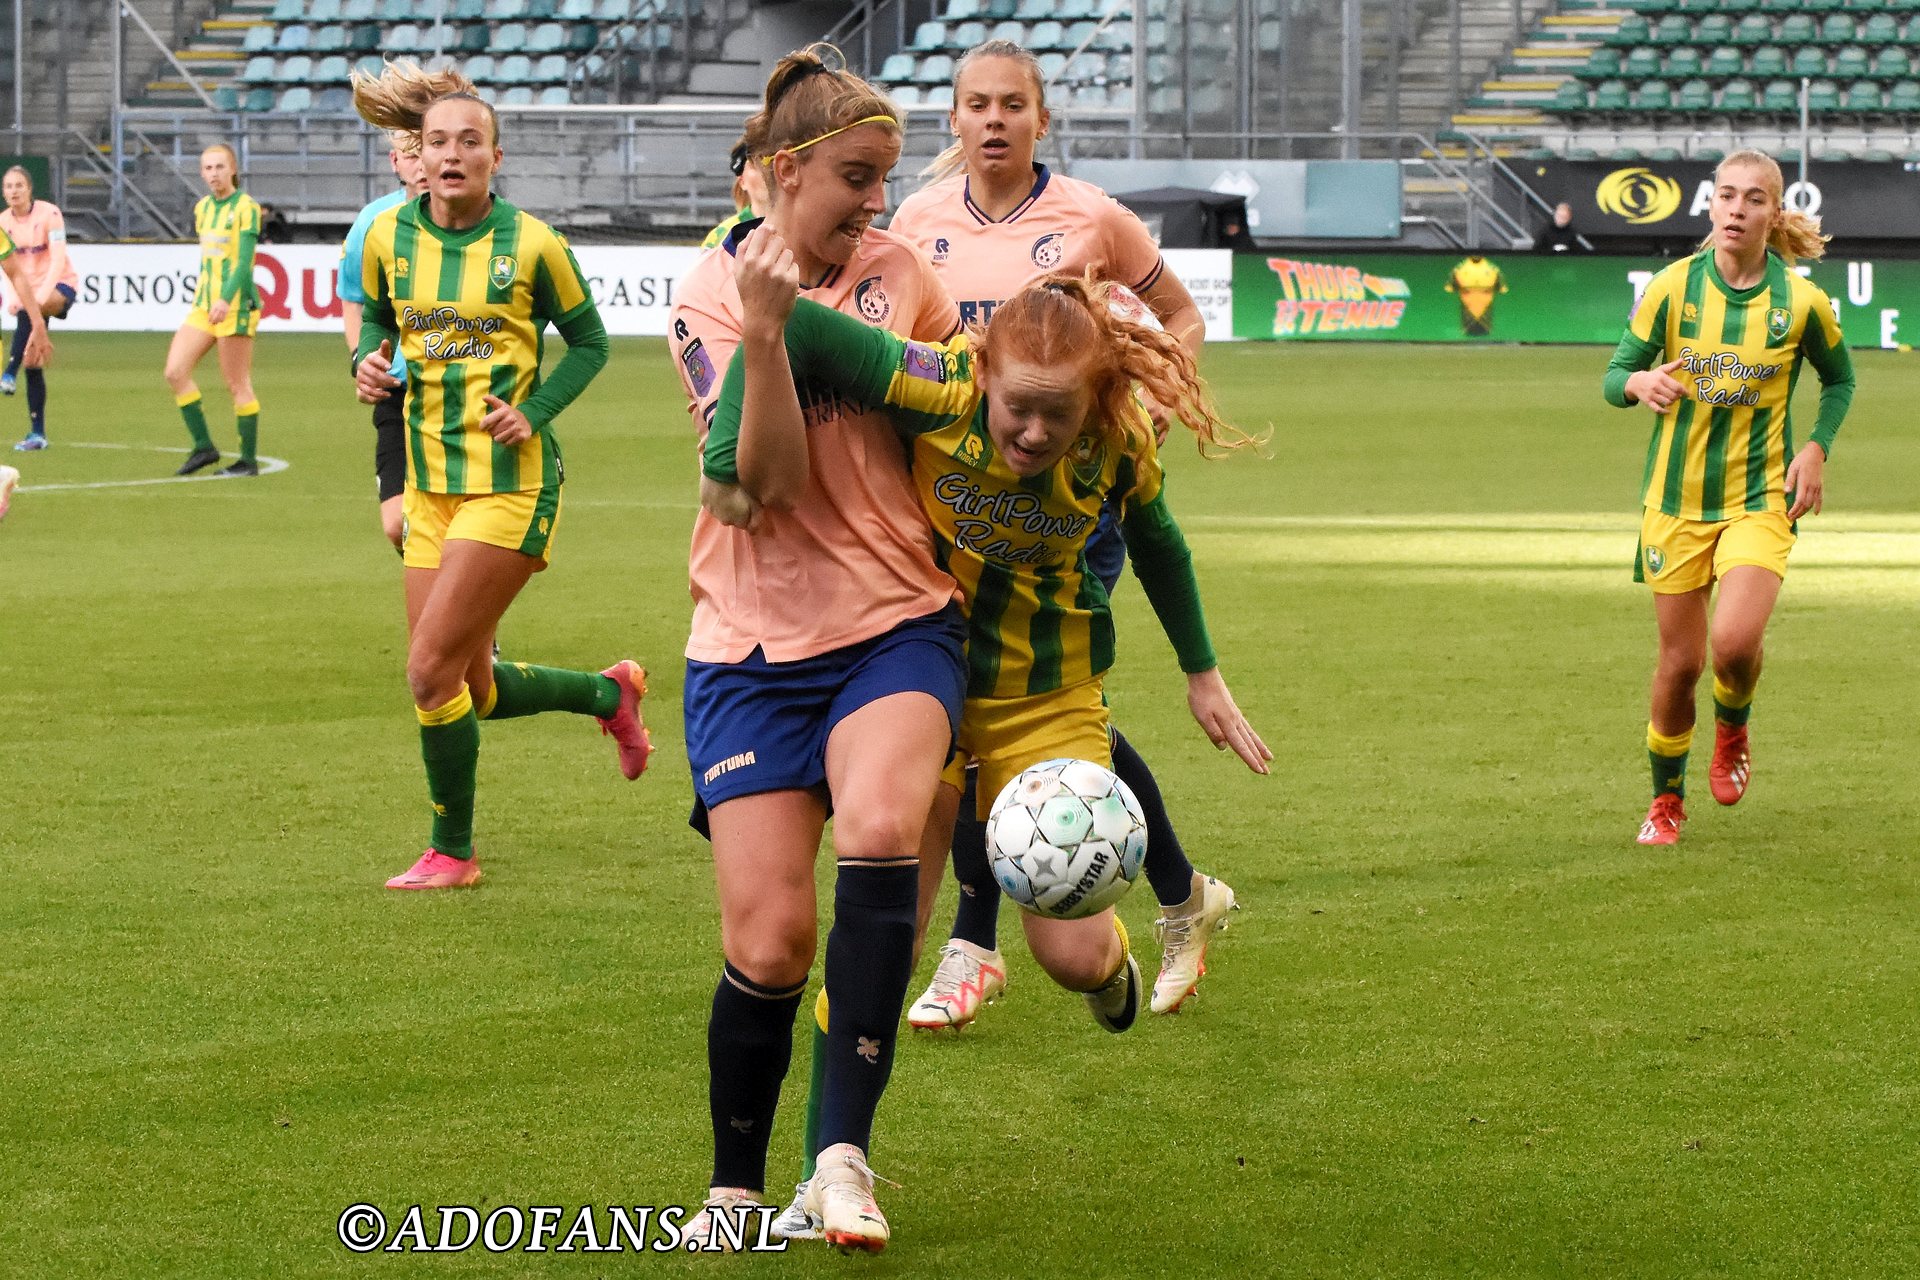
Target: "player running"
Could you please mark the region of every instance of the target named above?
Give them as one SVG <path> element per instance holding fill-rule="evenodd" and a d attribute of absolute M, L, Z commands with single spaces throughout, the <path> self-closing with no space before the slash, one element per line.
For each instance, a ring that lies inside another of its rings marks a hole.
<path fill-rule="evenodd" d="M 928 253 L 960 305 L 964 322 L 986 324 L 996 307 L 1030 281 L 1053 271 L 1078 276 L 1087 272 L 1130 288 L 1197 361 L 1205 334 L 1203 317 L 1139 218 L 1091 184 L 1060 175 L 1035 161 L 1035 148 L 1050 126 L 1042 72 L 1033 53 L 1008 40 L 992 40 L 963 55 L 956 68 L 949 125 L 958 140 L 930 169 L 943 176 L 902 203 L 889 226 Z M 1174 1013 L 1196 992 L 1210 940 L 1237 903 L 1231 887 L 1196 870 L 1185 854 L 1150 766 L 1116 728 L 1112 750 L 1116 771 L 1140 800 L 1149 828 L 1146 874 L 1159 901 L 1162 957 L 1149 1008 L 1156 1014 Z M 953 865 L 960 892 L 953 928 L 929 987 L 909 1009 L 909 1023 L 923 1029 L 965 1026 L 1005 987 L 1006 964 L 997 947 L 998 888 L 988 869 L 984 829 L 964 802 L 953 842 Z M 1128 554 L 1114 506 L 1108 506 L 1088 547 L 1089 565 L 1109 593 L 1115 590 Z"/>
<path fill-rule="evenodd" d="M 919 844 L 960 713 L 963 629 L 952 577 L 939 567 L 889 420 L 811 380 L 796 388 L 783 370 L 744 388 L 745 412 L 805 435 L 805 451 L 740 449 L 737 485 L 704 477 L 689 569 L 695 605 L 685 687 L 687 747 L 696 796 L 695 823 L 713 842 L 725 963 L 707 1024 L 714 1161 L 706 1212 L 692 1228 L 705 1233 L 716 1215 L 763 1202 L 769 1134 L 791 1054 L 792 1029 L 819 941 L 813 867 L 831 805 L 837 874 L 824 974 L 831 1016 L 814 1058 L 825 1104 L 809 1151 L 818 1158 L 811 1199 L 829 1241 L 876 1252 L 889 1240 L 867 1162 L 875 1113 L 888 1079 L 912 967 Z M 785 240 L 787 265 L 807 296 L 867 323 L 935 342 L 958 331 L 958 311 L 923 256 L 898 237 L 871 228 L 902 143 L 898 112 L 877 88 L 826 61 L 824 45 L 783 57 L 766 83 L 763 111 L 748 125 L 771 198 L 766 220 L 742 222 L 694 266 L 677 290 L 670 339 L 701 438 L 719 403 L 720 377 L 737 347 L 760 352 L 759 369 L 783 362 L 780 318 L 764 298 L 736 287 L 735 262 L 769 228 Z"/>
<path fill-rule="evenodd" d="M 645 690 L 644 671 L 625 660 L 598 674 L 491 660 L 495 626 L 534 572 L 546 567 L 561 508 L 562 469 L 552 422 L 605 365 L 609 342 L 585 282 L 566 243 L 549 227 L 490 192 L 502 156 L 497 119 L 488 103 L 467 92 L 443 92 L 438 78 L 408 66 L 390 66 L 379 78 L 355 74 L 355 107 L 371 125 L 420 135 L 427 193 L 374 217 L 365 239 L 362 285 L 366 298 L 355 362 L 357 394 L 367 404 L 398 395 L 402 382 L 389 373 L 396 339 L 407 370 L 404 574 L 410 634 L 407 677 L 414 698 L 433 814 L 431 843 L 414 865 L 386 885 L 403 890 L 463 887 L 481 878 L 472 843 L 479 722 L 561 710 L 593 716 L 616 741 L 621 771 L 630 780 L 644 771 L 651 745 L 637 709 Z M 551 322 L 568 345 L 565 355 L 543 380 L 540 361 L 542 333 Z"/>
<path fill-rule="evenodd" d="M 47 448 L 45 420 L 47 393 L 44 368 L 26 361 L 27 347 L 37 323 L 26 299 L 28 294 L 46 321 L 68 315 L 76 297 L 78 277 L 68 254 L 64 217 L 56 205 L 35 198 L 31 175 L 23 166 L 8 167 L 0 181 L 6 207 L 0 211 L 0 229 L 16 247 L 24 274 L 24 288 L 16 288 L 6 310 L 18 319 L 4 370 L 0 372 L 0 394 L 14 395 L 21 366 L 25 364 L 29 426 L 27 435 L 13 447 L 23 453 Z"/>
<path fill-rule="evenodd" d="M 237 186 L 237 155 L 229 144 L 217 143 L 206 148 L 200 159 L 201 175 L 210 193 L 195 205 L 194 217 L 201 253 L 194 305 L 170 345 L 164 372 L 195 447 L 175 474 L 189 475 L 218 462 L 221 456 L 211 439 L 193 369 L 217 344 L 220 369 L 234 401 L 241 456 L 219 474 L 227 476 L 258 476 L 257 451 L 260 406 L 251 383 L 253 341 L 261 306 L 253 275 L 254 256 L 261 229 L 260 205 Z"/>
<path fill-rule="evenodd" d="M 1644 845 L 1673 845 L 1684 822 L 1685 771 L 1696 719 L 1696 687 L 1712 648 L 1716 743 L 1708 779 L 1716 802 L 1731 806 L 1745 793 L 1751 774 L 1748 723 L 1762 662 L 1764 630 L 1781 589 L 1799 517 L 1822 510 L 1824 461 L 1851 402 L 1855 377 L 1832 301 L 1792 268 L 1797 259 L 1818 260 L 1826 245 L 1816 218 L 1782 207 L 1782 171 L 1765 153 L 1742 149 L 1722 159 L 1715 172 L 1710 234 L 1696 254 L 1656 274 L 1638 302 L 1604 378 L 1604 395 L 1616 407 L 1644 404 L 1658 415 L 1647 457 L 1642 529 L 1634 577 L 1652 586 L 1659 642 L 1647 737 L 1655 797 L 1637 838 Z M 1821 384 L 1817 421 L 1807 443 L 1794 452 L 1789 399 L 1803 359 L 1811 363 Z M 1717 580 L 1720 593 L 1709 620 L 1708 604 Z"/>

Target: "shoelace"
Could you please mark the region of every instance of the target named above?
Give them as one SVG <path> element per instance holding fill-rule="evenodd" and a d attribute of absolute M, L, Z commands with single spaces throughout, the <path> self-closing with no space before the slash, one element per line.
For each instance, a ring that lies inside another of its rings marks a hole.
<path fill-rule="evenodd" d="M 1169 967 L 1177 957 L 1178 951 L 1186 945 L 1199 918 L 1199 912 L 1189 915 L 1159 917 L 1155 922 L 1155 927 L 1163 946 L 1162 968 Z"/>
<path fill-rule="evenodd" d="M 977 964 L 957 947 L 949 945 L 942 948 L 942 957 L 950 957 L 959 962 L 950 967 L 944 958 L 938 967 L 930 984 L 929 997 L 936 999 L 955 996 L 963 985 L 975 976 L 967 971 L 970 965 L 977 969 Z"/>
<path fill-rule="evenodd" d="M 868 1186 L 864 1190 L 869 1196 L 872 1182 L 877 1181 L 882 1182 L 896 1189 L 904 1189 L 901 1184 L 875 1172 L 862 1157 L 849 1153 L 841 1156 L 846 1165 L 863 1175 L 868 1181 Z M 829 1184 L 830 1190 L 833 1184 Z"/>

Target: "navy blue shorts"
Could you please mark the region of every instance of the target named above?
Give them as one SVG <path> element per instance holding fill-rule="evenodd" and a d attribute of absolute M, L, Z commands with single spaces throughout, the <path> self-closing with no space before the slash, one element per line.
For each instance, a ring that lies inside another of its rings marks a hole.
<path fill-rule="evenodd" d="M 830 731 L 846 716 L 877 700 L 902 692 L 923 692 L 938 699 L 946 710 L 951 731 L 957 732 L 965 690 L 965 620 L 957 603 L 936 613 L 904 622 L 882 635 L 809 658 L 785 663 L 769 663 L 759 647 L 738 664 L 688 661 L 683 695 L 685 736 L 696 800 L 689 824 L 707 836 L 707 810 L 733 798 L 768 791 L 821 788 L 826 782 L 825 752 Z"/>
<path fill-rule="evenodd" d="M 1110 497 L 1103 504 L 1095 531 L 1089 538 L 1085 552 L 1089 571 L 1102 582 L 1111 597 L 1127 561 L 1127 549 L 1119 524 L 1117 499 Z"/>

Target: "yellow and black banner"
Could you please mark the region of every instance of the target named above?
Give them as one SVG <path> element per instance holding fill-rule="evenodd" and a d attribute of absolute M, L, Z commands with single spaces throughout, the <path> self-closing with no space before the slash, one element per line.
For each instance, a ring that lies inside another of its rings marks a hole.
<path fill-rule="evenodd" d="M 1521 165 L 1520 172 L 1549 204 L 1565 202 L 1572 206 L 1574 228 L 1590 240 L 1704 237 L 1707 232 L 1715 166 L 1697 161 L 1658 162 L 1548 161 Z M 1798 164 L 1784 163 L 1787 205 L 1819 216 L 1829 236 L 1920 240 L 1920 173 L 1902 162 L 1878 163 L 1847 161 L 1810 165 L 1806 184 L 1798 182 Z"/>

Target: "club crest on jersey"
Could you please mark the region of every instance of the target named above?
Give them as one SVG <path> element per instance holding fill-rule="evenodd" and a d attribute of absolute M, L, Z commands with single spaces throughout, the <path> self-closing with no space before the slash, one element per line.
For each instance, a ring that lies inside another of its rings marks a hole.
<path fill-rule="evenodd" d="M 512 282 L 516 271 L 515 259 L 508 255 L 496 255 L 491 258 L 489 266 L 490 281 L 496 289 L 504 289 Z"/>
<path fill-rule="evenodd" d="M 947 238 L 941 237 L 935 239 L 932 261 L 936 263 L 942 263 L 948 259 L 950 252 L 950 244 Z"/>
<path fill-rule="evenodd" d="M 712 361 L 705 351 L 700 339 L 696 338 L 682 352 L 681 359 L 689 380 L 697 397 L 704 398 L 711 392 L 715 380 L 715 371 Z"/>
<path fill-rule="evenodd" d="M 1698 319 L 1698 309 L 1695 303 L 1688 302 L 1683 305 L 1682 316 L 1683 320 L 1688 321 L 1694 321 Z"/>
<path fill-rule="evenodd" d="M 1104 451 L 1093 437 L 1083 436 L 1076 439 L 1069 452 L 1068 457 L 1076 479 L 1081 485 L 1091 485 L 1097 480 L 1104 460 Z"/>
<path fill-rule="evenodd" d="M 1656 546 L 1645 547 L 1645 559 L 1648 573 L 1653 576 L 1657 576 L 1664 568 L 1665 559 L 1663 550 Z"/>
<path fill-rule="evenodd" d="M 395 260 L 394 271 L 395 279 L 403 279 L 408 277 L 410 268 L 410 259 L 400 258 Z"/>
<path fill-rule="evenodd" d="M 1031 259 L 1034 265 L 1044 270 L 1050 270 L 1060 265 L 1064 257 L 1064 233 L 1051 233 L 1036 240 L 1030 250 Z"/>
<path fill-rule="evenodd" d="M 854 296 L 861 318 L 870 324 L 877 325 L 884 323 L 891 315 L 891 305 L 883 287 L 881 277 L 875 276 L 863 280 L 856 288 Z"/>
<path fill-rule="evenodd" d="M 1767 330 L 1770 342 L 1777 342 L 1785 338 L 1791 327 L 1791 314 L 1788 309 L 1780 307 L 1770 308 L 1767 317 Z"/>
<path fill-rule="evenodd" d="M 946 381 L 945 366 L 938 353 L 924 344 L 909 342 L 906 347 L 903 371 L 907 377 L 942 384 Z"/>

